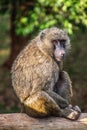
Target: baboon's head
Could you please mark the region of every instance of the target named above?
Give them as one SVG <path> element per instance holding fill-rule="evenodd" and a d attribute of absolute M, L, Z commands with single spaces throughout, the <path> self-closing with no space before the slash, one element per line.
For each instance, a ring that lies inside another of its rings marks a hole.
<path fill-rule="evenodd" d="M 47 52 L 48 54 L 54 56 L 57 61 L 59 61 L 63 60 L 64 56 L 65 58 L 66 53 L 70 48 L 70 42 L 69 38 L 67 34 L 64 30 L 58 29 L 57 27 L 53 27 L 53 28 L 46 29 L 41 32 L 40 31 L 39 37 L 40 35 L 40 39 L 42 42 L 41 41 L 43 51 Z"/>

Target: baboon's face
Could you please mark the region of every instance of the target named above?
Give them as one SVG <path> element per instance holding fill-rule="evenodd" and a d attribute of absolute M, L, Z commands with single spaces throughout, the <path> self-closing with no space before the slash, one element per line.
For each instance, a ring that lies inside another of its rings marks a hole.
<path fill-rule="evenodd" d="M 53 47 L 54 51 L 54 56 L 57 61 L 60 61 L 64 59 L 66 52 L 66 40 L 64 39 L 54 39 L 56 40 L 52 40 Z"/>
<path fill-rule="evenodd" d="M 51 28 L 43 31 L 45 32 L 42 34 L 44 34 L 43 37 L 44 35 L 43 40 L 45 44 L 46 45 L 50 48 L 51 48 L 53 55 L 57 61 L 59 61 L 63 60 L 66 54 L 66 53 L 70 46 L 69 39 L 69 38 L 66 32 L 57 28 Z"/>

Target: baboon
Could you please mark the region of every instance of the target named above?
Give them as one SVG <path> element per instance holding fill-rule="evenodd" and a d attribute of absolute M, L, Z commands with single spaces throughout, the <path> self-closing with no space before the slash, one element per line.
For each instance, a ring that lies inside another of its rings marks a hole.
<path fill-rule="evenodd" d="M 55 116 L 64 117 L 73 120 L 79 119 L 78 118 L 81 112 L 80 108 L 78 106 L 74 106 L 70 105 L 70 101 L 72 94 L 72 85 L 71 81 L 67 72 L 63 70 L 63 60 L 65 56 L 70 48 L 70 41 L 67 33 L 63 30 L 57 28 L 57 27 L 53 27 L 51 28 L 45 29 L 40 32 L 20 53 L 17 57 L 12 66 L 12 84 L 15 91 L 22 104 L 23 108 L 23 112 L 27 113 L 29 116 L 36 117 L 40 117 Z"/>

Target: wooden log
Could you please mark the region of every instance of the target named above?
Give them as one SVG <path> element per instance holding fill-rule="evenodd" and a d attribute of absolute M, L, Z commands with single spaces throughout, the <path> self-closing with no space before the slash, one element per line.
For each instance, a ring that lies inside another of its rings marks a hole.
<path fill-rule="evenodd" d="M 72 121 L 62 118 L 57 117 L 41 118 L 43 119 L 37 118 L 32 118 L 27 115 L 23 113 L 15 113 L 13 114 L 0 114 L 0 130 L 87 130 L 87 113 L 82 113 L 80 117 L 77 121 Z"/>

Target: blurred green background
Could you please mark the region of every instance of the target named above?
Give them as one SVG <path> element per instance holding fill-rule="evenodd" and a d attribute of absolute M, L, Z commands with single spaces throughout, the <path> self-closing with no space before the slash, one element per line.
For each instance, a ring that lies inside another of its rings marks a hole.
<path fill-rule="evenodd" d="M 64 70 L 68 71 L 70 75 L 73 84 L 73 88 L 74 94 L 72 99 L 72 103 L 73 105 L 77 104 L 81 107 L 82 111 L 83 112 L 87 112 L 87 0 L 77 0 L 79 1 L 71 0 L 31 0 L 33 1 L 25 0 L 14 0 L 3 0 L 1 1 L 0 2 L 0 113 L 16 112 L 20 112 L 20 105 L 16 96 L 13 90 L 11 82 L 11 72 L 10 74 L 12 64 L 17 55 L 20 51 L 27 43 L 30 39 L 34 38 L 35 35 L 42 29 L 51 27 L 56 26 L 60 28 L 65 29 L 69 34 L 71 40 L 72 48 L 70 53 L 66 59 L 64 63 Z"/>

